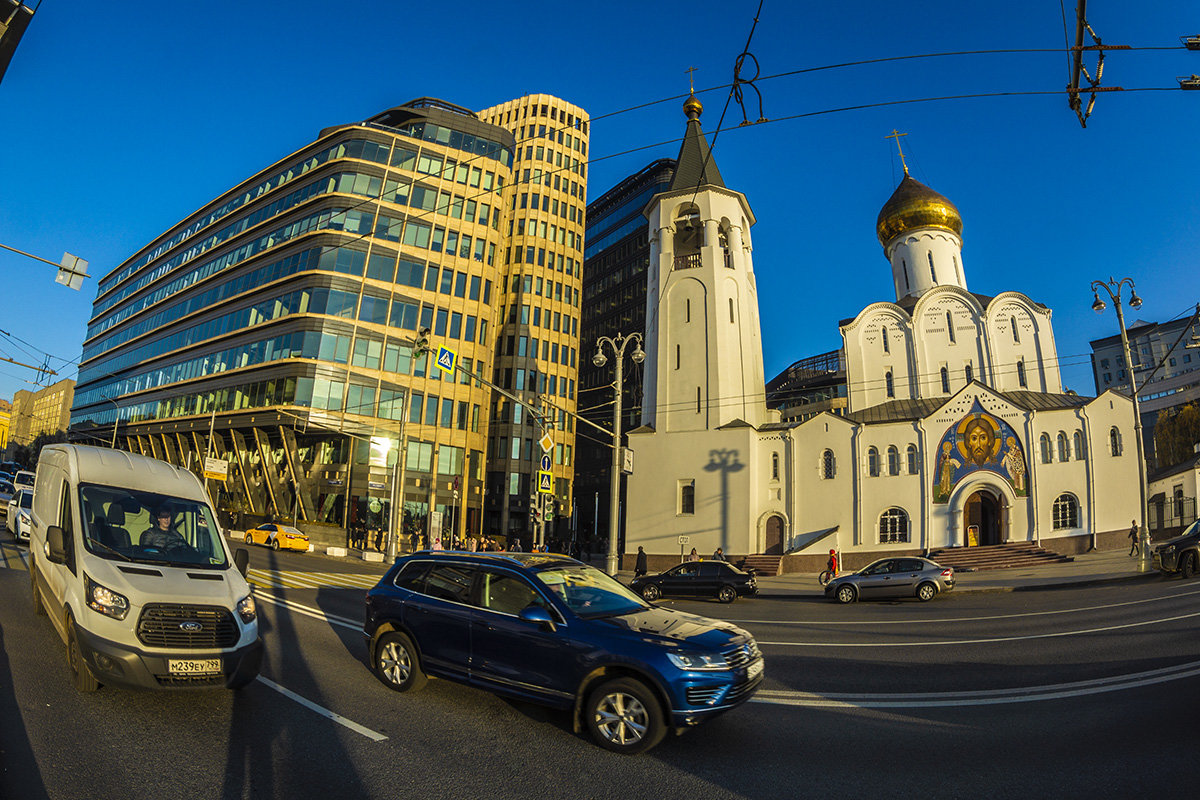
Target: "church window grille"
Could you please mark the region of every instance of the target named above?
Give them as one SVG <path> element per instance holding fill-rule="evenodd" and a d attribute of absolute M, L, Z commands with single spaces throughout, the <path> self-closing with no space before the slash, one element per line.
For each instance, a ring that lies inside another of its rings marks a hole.
<path fill-rule="evenodd" d="M 1052 463 L 1053 456 L 1050 439 L 1047 434 L 1042 434 L 1039 439 L 1041 454 L 1041 459 L 1043 464 L 1047 464 Z"/>
<path fill-rule="evenodd" d="M 900 458 L 898 448 L 894 445 L 888 447 L 887 454 L 888 474 L 892 476 L 896 476 L 900 474 Z"/>
<path fill-rule="evenodd" d="M 693 479 L 679 481 L 679 515 L 694 515 L 695 511 L 695 481 Z"/>
<path fill-rule="evenodd" d="M 1070 460 L 1070 456 L 1068 440 L 1066 434 L 1060 431 L 1057 436 L 1058 456 L 1058 460 L 1061 462 L 1066 462 Z"/>
<path fill-rule="evenodd" d="M 1053 529 L 1058 530 L 1079 528 L 1079 507 L 1077 499 L 1069 493 L 1064 493 L 1055 499 L 1053 506 Z"/>
<path fill-rule="evenodd" d="M 950 343 L 956 343 L 956 338 L 952 312 L 948 311 L 946 313 L 946 322 L 948 335 Z"/>
<path fill-rule="evenodd" d="M 1025 388 L 1027 385 L 1024 362 L 1023 361 L 1018 361 L 1016 367 L 1017 371 L 1018 383 L 1021 388 Z"/>
<path fill-rule="evenodd" d="M 941 377 L 942 391 L 945 395 L 950 393 L 949 375 L 947 367 L 942 367 L 940 371 Z"/>
<path fill-rule="evenodd" d="M 927 252 L 927 256 L 930 269 L 931 279 L 936 285 L 937 282 L 936 272 L 935 270 L 932 252 Z"/>
<path fill-rule="evenodd" d="M 1118 428 L 1115 426 L 1111 428 L 1109 436 L 1111 453 L 1114 457 L 1121 456 L 1123 451 L 1121 434 Z"/>
<path fill-rule="evenodd" d="M 1085 441 L 1082 431 L 1076 431 L 1073 436 L 1074 442 L 1074 447 L 1076 460 L 1086 460 L 1086 454 Z"/>
<path fill-rule="evenodd" d="M 974 380 L 974 373 L 972 364 L 968 363 L 965 366 L 965 374 L 966 382 L 969 383 Z"/>
<path fill-rule="evenodd" d="M 823 451 L 821 467 L 823 479 L 834 479 L 836 472 L 836 461 L 834 453 L 830 448 Z"/>
<path fill-rule="evenodd" d="M 905 543 L 909 541 L 909 518 L 907 512 L 900 508 L 895 507 L 887 509 L 879 518 L 879 543 Z"/>
<path fill-rule="evenodd" d="M 886 396 L 889 398 L 894 398 L 895 394 L 894 389 L 894 383 L 893 374 L 890 370 L 885 373 L 885 378 Z"/>
<path fill-rule="evenodd" d="M 890 352 L 888 334 L 888 330 L 886 326 L 883 326 L 881 330 L 881 336 L 883 348 L 883 352 L 886 353 Z"/>
<path fill-rule="evenodd" d="M 908 473 L 914 475 L 918 473 L 919 469 L 918 451 L 916 445 L 910 444 L 907 448 L 907 465 Z"/>
<path fill-rule="evenodd" d="M 1010 319 L 1010 324 L 1014 343 L 1020 343 L 1019 329 L 1014 315 Z"/>
<path fill-rule="evenodd" d="M 868 451 L 867 465 L 869 477 L 877 477 L 880 475 L 880 457 L 877 448 L 871 446 Z"/>
<path fill-rule="evenodd" d="M 772 460 L 771 464 L 772 480 L 778 481 L 780 476 L 780 460 L 778 452 L 772 454 Z"/>

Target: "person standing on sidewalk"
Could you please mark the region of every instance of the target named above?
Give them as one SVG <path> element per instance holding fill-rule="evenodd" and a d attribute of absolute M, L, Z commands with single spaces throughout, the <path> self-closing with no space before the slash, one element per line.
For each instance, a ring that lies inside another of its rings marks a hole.
<path fill-rule="evenodd" d="M 1137 521 L 1133 519 L 1131 528 L 1128 535 L 1131 540 L 1131 550 L 1128 556 L 1138 556 L 1139 528 Z"/>
<path fill-rule="evenodd" d="M 647 563 L 647 555 L 642 546 L 639 546 L 636 558 L 635 567 L 635 577 L 640 577 L 646 575 L 648 570 Z"/>

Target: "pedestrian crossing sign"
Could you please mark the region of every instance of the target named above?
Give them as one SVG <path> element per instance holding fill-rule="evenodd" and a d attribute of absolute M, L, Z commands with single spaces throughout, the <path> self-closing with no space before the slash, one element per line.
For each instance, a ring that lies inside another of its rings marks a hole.
<path fill-rule="evenodd" d="M 540 493 L 551 494 L 553 493 L 553 479 L 552 472 L 548 471 L 538 471 L 538 490 Z"/>
<path fill-rule="evenodd" d="M 443 346 L 439 346 L 439 348 L 436 362 L 439 369 L 450 374 L 454 372 L 457 355 L 455 351 Z"/>

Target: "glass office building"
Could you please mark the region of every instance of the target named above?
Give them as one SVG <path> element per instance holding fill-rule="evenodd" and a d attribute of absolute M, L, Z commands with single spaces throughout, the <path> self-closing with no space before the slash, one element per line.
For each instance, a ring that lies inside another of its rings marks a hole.
<path fill-rule="evenodd" d="M 491 390 L 471 377 L 491 377 L 505 306 L 508 239 L 516 142 L 511 131 L 444 101 L 424 97 L 362 121 L 327 128 L 310 144 L 252 176 L 168 230 L 101 279 L 85 338 L 71 425 L 80 436 L 115 437 L 119 446 L 199 471 L 208 453 L 229 461 L 228 479 L 212 484 L 219 509 L 246 523 L 265 516 L 333 527 L 386 526 L 393 481 L 402 485 L 405 534 L 428 530 L 430 511 L 440 512 L 443 532 L 481 532 Z M 412 342 L 422 328 L 430 328 L 430 342 L 456 351 L 458 371 L 444 374 L 428 357 L 412 357 Z"/>

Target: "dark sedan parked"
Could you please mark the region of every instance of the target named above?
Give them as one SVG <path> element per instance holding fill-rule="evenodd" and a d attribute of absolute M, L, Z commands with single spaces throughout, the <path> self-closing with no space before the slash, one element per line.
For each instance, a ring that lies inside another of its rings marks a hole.
<path fill-rule="evenodd" d="M 850 603 L 859 599 L 916 597 L 922 601 L 932 600 L 938 593 L 952 590 L 955 584 L 953 567 L 944 567 L 928 559 L 916 557 L 898 557 L 878 560 L 857 572 L 844 574 L 830 581 L 824 588 L 826 597 L 844 603 Z"/>
<path fill-rule="evenodd" d="M 636 578 L 630 583 L 630 587 L 645 599 L 652 602 L 663 596 L 713 597 L 723 603 L 731 603 L 739 596 L 755 595 L 758 590 L 754 574 L 739 569 L 726 562 L 718 561 L 684 562 L 661 574 Z"/>

